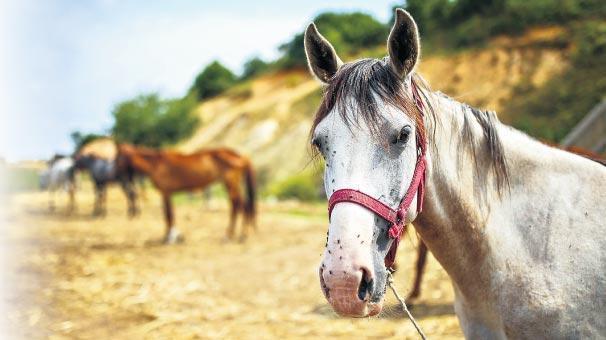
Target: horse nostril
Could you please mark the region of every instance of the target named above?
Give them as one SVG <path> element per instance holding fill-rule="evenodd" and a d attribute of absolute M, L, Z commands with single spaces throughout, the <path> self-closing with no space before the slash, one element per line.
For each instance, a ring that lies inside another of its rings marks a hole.
<path fill-rule="evenodd" d="M 330 298 L 330 290 L 326 284 L 323 275 L 323 268 L 320 268 L 319 272 L 321 287 L 324 294 L 327 299 Z"/>
<path fill-rule="evenodd" d="M 363 274 L 358 289 L 358 298 L 363 301 L 367 298 L 367 293 L 369 297 L 372 293 L 372 292 L 374 285 L 374 281 L 373 279 L 369 277 L 366 270 L 362 270 Z"/>

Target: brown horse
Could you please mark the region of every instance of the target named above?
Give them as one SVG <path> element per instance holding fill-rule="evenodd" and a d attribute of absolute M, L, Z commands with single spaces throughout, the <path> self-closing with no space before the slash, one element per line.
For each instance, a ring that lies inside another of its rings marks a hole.
<path fill-rule="evenodd" d="M 424 272 L 428 250 L 426 246 L 420 239 L 417 252 L 417 257 L 413 287 L 409 294 L 408 293 L 407 301 L 413 301 L 420 296 L 422 279 Z M 606 160 L 602 159 L 600 155 L 592 151 L 576 146 L 569 146 L 561 149 L 595 161 L 606 166 Z M 554 147 L 558 147 L 557 145 L 544 141 L 544 143 Z M 406 230 L 410 229 L 410 225 Z"/>
<path fill-rule="evenodd" d="M 223 148 L 203 150 L 190 154 L 183 154 L 178 152 L 166 150 L 158 150 L 121 143 L 118 147 L 117 166 L 119 171 L 130 172 L 134 171 L 143 173 L 148 176 L 155 186 L 162 194 L 166 225 L 165 243 L 172 243 L 180 239 L 179 233 L 174 226 L 174 216 L 171 201 L 171 195 L 176 192 L 203 189 L 215 181 L 223 181 L 231 203 L 231 213 L 229 226 L 227 232 L 227 239 L 234 238 L 235 226 L 238 212 L 242 212 L 244 217 L 241 241 L 247 238 L 251 224 L 256 229 L 255 216 L 255 182 L 253 169 L 250 160 L 229 149 Z M 241 192 L 241 184 L 244 179 L 246 184 L 247 194 L 245 200 Z"/>

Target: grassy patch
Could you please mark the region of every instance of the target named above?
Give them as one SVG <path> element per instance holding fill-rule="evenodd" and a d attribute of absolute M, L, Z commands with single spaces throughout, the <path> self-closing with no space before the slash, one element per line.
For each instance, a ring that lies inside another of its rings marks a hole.
<path fill-rule="evenodd" d="M 322 96 L 322 89 L 318 89 L 311 92 L 305 96 L 299 99 L 292 104 L 291 110 L 293 115 L 303 115 L 309 117 L 313 116 L 318 107 L 319 107 Z"/>
<path fill-rule="evenodd" d="M 39 187 L 39 172 L 33 169 L 5 167 L 3 165 L 0 169 L 0 189 L 5 193 L 12 193 L 37 190 Z"/>
<path fill-rule="evenodd" d="M 323 188 L 323 183 L 321 173 L 314 169 L 309 168 L 302 172 L 270 185 L 267 190 L 266 196 L 272 196 L 282 200 L 289 200 L 289 199 L 309 202 L 312 201 L 316 201 L 325 199 Z"/>

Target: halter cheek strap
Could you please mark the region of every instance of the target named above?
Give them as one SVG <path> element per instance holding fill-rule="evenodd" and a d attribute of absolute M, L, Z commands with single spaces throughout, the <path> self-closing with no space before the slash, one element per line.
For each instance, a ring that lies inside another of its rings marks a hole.
<path fill-rule="evenodd" d="M 419 153 L 417 159 L 413 176 L 410 185 L 396 210 L 395 210 L 376 199 L 360 191 L 352 189 L 341 189 L 334 192 L 331 196 L 328 203 L 328 212 L 330 217 L 334 208 L 338 203 L 347 202 L 356 204 L 362 206 L 378 215 L 390 223 L 388 234 L 393 240 L 392 244 L 385 258 L 385 264 L 388 269 L 393 265 L 400 239 L 405 227 L 405 217 L 416 194 L 417 200 L 417 205 L 416 209 L 417 213 L 421 213 L 425 192 L 426 160 L 425 156 L 426 152 L 426 140 L 424 135 L 417 133 L 416 146 Z M 412 88 L 413 98 L 422 116 L 423 114 L 423 104 L 419 96 L 416 86 L 413 81 Z"/>

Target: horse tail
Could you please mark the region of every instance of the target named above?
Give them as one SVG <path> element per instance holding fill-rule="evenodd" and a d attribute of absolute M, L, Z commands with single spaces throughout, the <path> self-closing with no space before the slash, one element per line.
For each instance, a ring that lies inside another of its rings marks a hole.
<path fill-rule="evenodd" d="M 248 217 L 255 224 L 256 208 L 256 184 L 254 170 L 251 163 L 248 161 L 244 168 L 245 172 L 245 178 L 247 194 L 245 206 L 245 212 Z"/>

